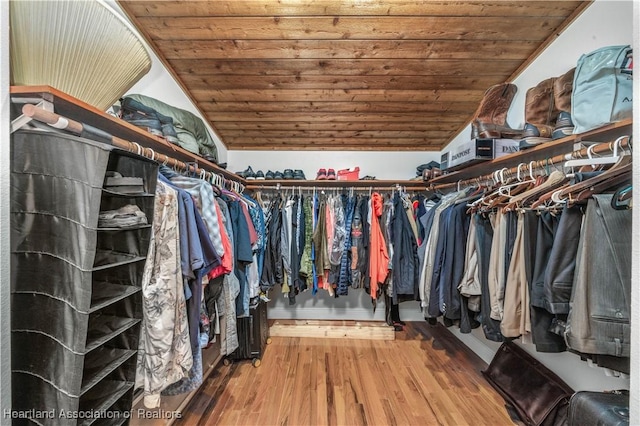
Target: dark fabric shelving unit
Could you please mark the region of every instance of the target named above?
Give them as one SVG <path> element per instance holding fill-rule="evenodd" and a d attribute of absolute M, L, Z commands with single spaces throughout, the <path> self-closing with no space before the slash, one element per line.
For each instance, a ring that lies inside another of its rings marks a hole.
<path fill-rule="evenodd" d="M 127 424 L 132 404 L 142 309 L 141 283 L 145 261 L 151 237 L 157 169 L 155 162 L 105 144 L 53 131 L 35 130 L 19 130 L 12 135 L 11 206 L 11 249 L 12 409 L 21 412 L 53 412 L 53 416 L 31 420 L 19 419 L 16 424 L 73 425 L 106 424 Z M 149 224 L 119 229 L 98 227 L 99 211 L 116 209 L 134 203 L 146 214 Z M 107 171 L 119 172 L 124 176 L 143 178 L 144 187 L 141 193 L 128 194 L 105 190 L 103 184 Z"/>

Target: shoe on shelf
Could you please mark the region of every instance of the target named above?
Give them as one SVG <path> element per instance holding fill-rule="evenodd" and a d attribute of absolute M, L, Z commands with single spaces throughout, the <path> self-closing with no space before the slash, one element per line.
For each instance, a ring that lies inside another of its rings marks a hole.
<path fill-rule="evenodd" d="M 376 180 L 376 177 L 368 175 L 362 177 L 358 180 Z"/>
<path fill-rule="evenodd" d="M 284 178 L 283 172 L 277 171 L 275 172 L 274 173 L 274 179 L 277 180 L 283 180 Z"/>
<path fill-rule="evenodd" d="M 245 170 L 240 172 L 236 172 L 237 175 L 246 179 L 255 179 L 255 173 L 251 167 L 252 166 L 247 166 L 249 167 Z"/>
<path fill-rule="evenodd" d="M 562 138 L 573 134 L 574 126 L 570 113 L 565 111 L 561 111 L 557 117 L 555 127 L 552 134 L 552 139 L 554 140 Z"/>
<path fill-rule="evenodd" d="M 306 180 L 306 178 L 303 171 L 298 169 L 297 169 L 293 171 L 293 179 L 296 180 Z"/>
<path fill-rule="evenodd" d="M 265 176 L 261 169 L 255 172 L 255 179 L 258 180 L 265 180 Z"/>
<path fill-rule="evenodd" d="M 336 173 L 334 169 L 331 168 L 327 170 L 327 180 L 336 180 Z"/>
<path fill-rule="evenodd" d="M 521 150 L 528 149 L 551 140 L 551 138 L 542 136 L 540 131 L 538 127 L 530 123 L 526 123 L 524 127 L 523 139 L 519 143 L 519 149 Z M 552 131 L 547 131 L 545 127 L 545 134 L 551 135 Z"/>
<path fill-rule="evenodd" d="M 293 171 L 292 169 L 285 169 L 283 174 L 283 178 L 286 180 L 291 180 L 294 178 Z"/>
<path fill-rule="evenodd" d="M 265 175 L 265 179 L 267 180 L 271 180 L 275 179 L 274 174 L 275 173 L 270 170 L 268 170 Z"/>
<path fill-rule="evenodd" d="M 324 168 L 320 168 L 317 173 L 316 180 L 326 180 L 327 178 L 327 170 Z"/>

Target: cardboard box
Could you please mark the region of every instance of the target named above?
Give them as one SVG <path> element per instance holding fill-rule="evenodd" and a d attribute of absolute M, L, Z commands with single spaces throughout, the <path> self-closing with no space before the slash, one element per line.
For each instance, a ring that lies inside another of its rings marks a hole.
<path fill-rule="evenodd" d="M 473 139 L 457 147 L 449 153 L 447 169 L 459 168 L 464 165 L 465 166 L 481 161 L 492 160 L 519 151 L 519 141 L 508 139 Z"/>
<path fill-rule="evenodd" d="M 448 168 L 449 166 L 449 162 L 450 152 L 446 152 L 441 155 L 440 168 L 442 170 L 444 170 Z"/>

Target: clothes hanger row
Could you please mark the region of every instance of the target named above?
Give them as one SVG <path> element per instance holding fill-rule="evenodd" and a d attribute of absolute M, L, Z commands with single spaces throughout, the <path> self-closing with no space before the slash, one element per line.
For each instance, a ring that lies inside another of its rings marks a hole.
<path fill-rule="evenodd" d="M 293 188 L 294 191 L 298 191 L 301 195 L 303 189 L 308 192 L 319 193 L 326 193 L 331 192 L 338 194 L 345 190 L 352 194 L 353 194 L 357 191 L 368 191 L 370 196 L 372 192 L 390 192 L 394 193 L 397 191 L 401 193 L 416 192 L 422 192 L 428 189 L 424 187 L 409 187 L 398 185 L 381 187 L 373 186 L 340 186 L 331 187 L 321 186 L 283 186 L 279 183 L 272 186 L 270 185 L 253 185 L 247 188 L 256 191 L 273 191 L 280 192 L 287 189 L 285 188 Z"/>
<path fill-rule="evenodd" d="M 525 179 L 525 174 L 529 174 L 529 179 L 533 180 L 536 174 L 544 174 L 548 176 L 553 169 L 563 171 L 562 167 L 570 160 L 587 159 L 587 165 L 604 164 L 611 164 L 616 162 L 609 159 L 632 153 L 632 136 L 623 136 L 611 142 L 594 143 L 588 147 L 565 154 L 526 163 L 520 163 L 517 167 L 497 169 L 490 174 L 450 183 L 432 185 L 428 188 L 434 191 L 453 189 L 462 189 L 469 186 L 490 185 L 494 186 L 502 183 L 511 178 L 515 177 L 519 180 Z M 573 168 L 577 167 L 570 162 L 566 167 Z M 609 152 L 614 155 L 606 156 Z"/>
<path fill-rule="evenodd" d="M 456 187 L 460 191 L 462 183 L 481 189 L 482 184 L 486 186 L 485 195 L 468 205 L 468 212 L 487 211 L 500 207 L 506 212 L 524 208 L 545 209 L 558 207 L 584 200 L 594 193 L 601 192 L 629 179 L 630 167 L 624 171 L 611 174 L 616 169 L 630 163 L 632 146 L 630 137 L 623 136 L 610 143 L 593 144 L 586 148 L 563 156 L 559 156 L 539 161 L 532 161 L 528 165 L 521 163 L 514 168 L 494 171 L 491 175 L 456 183 Z M 600 169 L 604 166 L 611 166 L 599 176 L 591 178 L 588 184 L 570 184 L 569 178 L 574 174 L 567 174 L 565 169 L 570 168 L 572 172 L 576 166 L 589 167 L 588 172 Z M 528 169 L 529 177 L 524 173 Z M 613 155 L 602 155 L 610 152 Z M 594 188 L 588 190 L 589 185 Z M 563 164 L 560 160 L 566 160 Z"/>

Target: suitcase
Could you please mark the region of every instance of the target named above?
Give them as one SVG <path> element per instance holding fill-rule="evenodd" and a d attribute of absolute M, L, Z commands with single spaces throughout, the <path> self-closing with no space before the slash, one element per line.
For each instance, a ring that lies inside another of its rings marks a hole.
<path fill-rule="evenodd" d="M 251 359 L 254 367 L 258 367 L 261 362 L 261 358 L 264 352 L 266 345 L 271 342 L 268 334 L 267 311 L 266 303 L 261 302 L 256 306 L 251 308 L 249 317 L 237 318 L 237 327 L 239 346 L 234 352 L 224 359 L 225 366 L 229 364 L 231 360 L 244 360 Z"/>
<path fill-rule="evenodd" d="M 569 426 L 582 426 L 586 425 L 595 426 L 618 426 L 629 425 L 629 396 L 624 392 L 617 391 L 609 393 L 585 391 L 576 392 L 570 399 L 568 419 Z"/>

